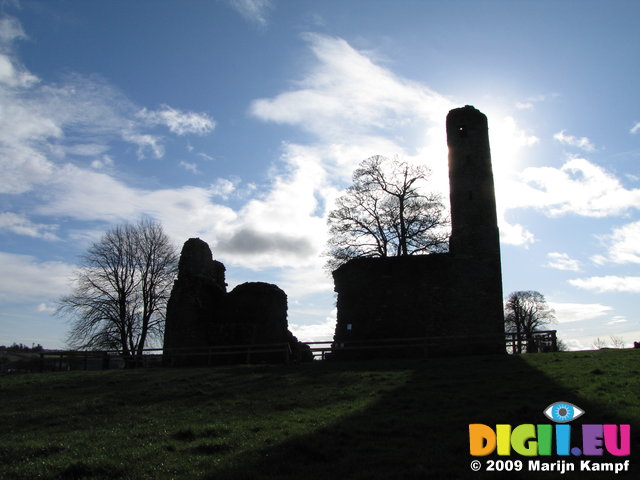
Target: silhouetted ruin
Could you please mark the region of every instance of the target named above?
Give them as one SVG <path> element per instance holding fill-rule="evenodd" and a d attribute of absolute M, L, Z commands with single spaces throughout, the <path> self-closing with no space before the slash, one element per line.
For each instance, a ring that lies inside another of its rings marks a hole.
<path fill-rule="evenodd" d="M 387 339 L 414 339 L 428 337 L 434 341 L 426 342 L 429 354 L 505 353 L 505 344 L 500 251 L 494 187 L 486 116 L 471 105 L 449 111 L 446 124 L 449 153 L 449 172 L 452 231 L 448 253 L 380 258 L 359 258 L 351 260 L 333 272 L 337 303 L 337 323 L 334 338 L 334 355 L 356 352 L 344 347 L 356 347 L 378 341 L 382 347 Z M 392 350 L 375 350 L 376 355 L 389 355 Z M 422 345 L 419 353 L 425 353 Z M 399 354 L 410 352 L 406 349 Z"/>
<path fill-rule="evenodd" d="M 207 243 L 198 238 L 191 238 L 185 242 L 180 257 L 178 277 L 174 284 L 167 308 L 164 343 L 165 365 L 187 365 L 254 362 L 261 361 L 272 363 L 281 362 L 292 356 L 294 360 L 312 360 L 312 355 L 308 346 L 301 344 L 288 329 L 287 316 L 287 298 L 285 292 L 275 285 L 259 282 L 243 283 L 227 293 L 225 279 L 225 266 L 220 262 L 213 260 L 211 251 Z M 289 350 L 283 354 L 273 350 L 275 345 L 288 346 Z"/>

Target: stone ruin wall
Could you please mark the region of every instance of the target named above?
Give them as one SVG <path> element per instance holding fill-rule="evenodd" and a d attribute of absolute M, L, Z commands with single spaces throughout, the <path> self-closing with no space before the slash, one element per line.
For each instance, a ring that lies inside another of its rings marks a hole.
<path fill-rule="evenodd" d="M 338 344 L 356 340 L 367 340 L 437 336 L 444 334 L 448 327 L 442 322 L 447 316 L 446 307 L 448 303 L 446 299 L 450 284 L 449 271 L 450 258 L 447 253 L 412 257 L 365 258 L 354 260 L 344 265 L 334 272 L 335 288 L 339 293 L 337 301 L 338 320 L 334 339 Z"/>
<path fill-rule="evenodd" d="M 287 314 L 287 297 L 284 291 L 275 285 L 261 282 L 250 282 L 239 285 L 230 292 L 226 292 L 225 267 L 221 262 L 213 260 L 211 251 L 207 243 L 197 238 L 193 238 L 184 243 L 180 258 L 178 277 L 174 283 L 167 308 L 164 343 L 166 365 L 192 365 L 214 363 L 243 363 L 247 355 L 220 355 L 209 358 L 198 353 L 206 352 L 209 347 L 289 343 L 294 360 L 312 360 L 312 354 L 307 346 L 299 342 L 288 329 Z M 258 357 L 270 362 L 283 362 L 284 354 L 266 354 Z M 183 355 L 192 351 L 194 355 Z"/>

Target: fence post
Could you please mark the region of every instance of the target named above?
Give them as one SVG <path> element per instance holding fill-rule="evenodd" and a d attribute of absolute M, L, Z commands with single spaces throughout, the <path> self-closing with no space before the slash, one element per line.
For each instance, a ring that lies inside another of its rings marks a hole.
<path fill-rule="evenodd" d="M 108 352 L 104 351 L 103 354 L 102 369 L 105 370 L 109 370 L 110 365 L 109 364 L 110 360 L 109 357 Z"/>

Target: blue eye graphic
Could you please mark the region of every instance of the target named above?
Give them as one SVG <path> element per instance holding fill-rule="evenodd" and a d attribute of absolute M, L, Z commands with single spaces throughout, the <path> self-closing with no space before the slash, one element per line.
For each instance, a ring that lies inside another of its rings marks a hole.
<path fill-rule="evenodd" d="M 546 417 L 557 423 L 566 423 L 576 419 L 585 413 L 582 409 L 568 402 L 555 402 L 547 407 L 543 412 Z"/>

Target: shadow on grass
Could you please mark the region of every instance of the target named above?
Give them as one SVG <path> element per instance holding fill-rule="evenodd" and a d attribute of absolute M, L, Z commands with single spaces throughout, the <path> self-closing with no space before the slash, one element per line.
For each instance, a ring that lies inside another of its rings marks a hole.
<path fill-rule="evenodd" d="M 423 360 L 415 362 L 345 363 L 317 367 L 333 371 L 362 369 L 368 371 L 412 368 L 412 372 L 405 384 L 400 388 L 384 393 L 378 401 L 330 426 L 307 435 L 291 438 L 277 445 L 241 455 L 225 470 L 212 469 L 206 478 L 210 480 L 290 479 L 385 479 L 534 478 L 610 478 L 614 473 L 580 473 L 560 475 L 556 473 L 472 472 L 470 466 L 468 427 L 470 423 L 498 424 L 551 423 L 542 413 L 549 404 L 561 400 L 576 404 L 586 412 L 573 428 L 572 436 L 578 437 L 581 423 L 632 423 L 632 452 L 640 445 L 637 419 L 624 418 L 617 411 L 620 407 L 608 397 L 603 401 L 585 398 L 576 393 L 579 389 L 568 387 L 552 380 L 522 357 L 490 356 Z M 562 372 L 563 354 L 539 356 L 535 361 L 558 362 L 556 370 Z M 590 457 L 597 461 L 616 461 L 618 457 Z M 564 457 L 569 462 L 574 462 L 579 471 L 579 457 Z M 560 457 L 534 457 L 544 461 L 556 462 Z M 515 454 L 501 459 L 528 460 Z M 319 375 L 316 368 L 308 368 L 309 375 Z M 580 445 L 580 438 L 572 438 L 572 446 Z M 635 475 L 632 455 L 630 475 Z M 587 370 L 581 378 L 588 378 L 591 372 Z M 566 375 L 577 375 L 574 370 Z"/>

